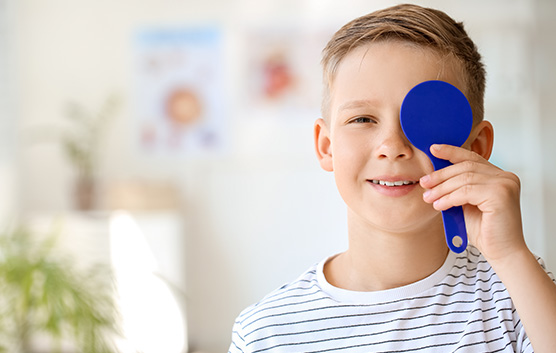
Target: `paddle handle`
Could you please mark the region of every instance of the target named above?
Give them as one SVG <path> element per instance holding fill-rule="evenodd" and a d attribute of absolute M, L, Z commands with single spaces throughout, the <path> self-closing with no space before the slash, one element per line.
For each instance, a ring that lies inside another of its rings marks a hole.
<path fill-rule="evenodd" d="M 449 248 L 456 253 L 460 253 L 464 251 L 468 244 L 467 234 L 462 206 L 456 206 L 442 212 L 446 241 Z"/>
<path fill-rule="evenodd" d="M 443 221 L 446 240 L 448 246 L 454 253 L 460 253 L 464 251 L 468 244 L 468 240 L 463 210 L 462 206 L 456 206 L 442 212 Z M 438 170 L 448 166 L 453 165 L 449 161 L 437 158 L 429 154 L 429 158 L 431 159 L 435 170 Z"/>

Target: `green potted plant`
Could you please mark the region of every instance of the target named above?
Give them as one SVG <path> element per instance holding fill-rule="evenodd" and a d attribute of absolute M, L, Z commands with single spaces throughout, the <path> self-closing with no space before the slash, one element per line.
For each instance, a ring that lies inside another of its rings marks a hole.
<path fill-rule="evenodd" d="M 116 308 L 111 274 L 106 268 L 95 266 L 88 269 L 79 270 L 75 261 L 69 257 L 62 257 L 55 251 L 56 237 L 52 235 L 40 238 L 22 226 L 0 233 L 0 352 L 32 353 L 32 342 L 36 335 L 46 335 L 52 343 L 51 352 L 62 352 L 62 341 L 70 342 L 79 353 L 106 353 L 117 352 L 111 341 L 118 333 Z"/>
<path fill-rule="evenodd" d="M 75 169 L 77 173 L 76 185 L 74 190 L 76 207 L 80 210 L 89 210 L 94 208 L 95 204 L 96 182 L 96 177 L 95 172 L 98 166 L 98 151 L 109 122 L 113 119 L 119 105 L 119 101 L 116 96 L 111 96 L 105 102 L 99 111 L 93 112 L 89 111 L 82 105 L 75 102 L 70 102 L 67 107 L 66 112 L 66 116 L 71 126 L 62 134 L 61 139 L 63 149 L 69 161 Z"/>

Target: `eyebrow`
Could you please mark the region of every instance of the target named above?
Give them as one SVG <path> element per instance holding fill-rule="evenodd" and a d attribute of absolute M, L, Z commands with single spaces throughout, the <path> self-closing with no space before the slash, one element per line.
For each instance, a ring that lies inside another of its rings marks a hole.
<path fill-rule="evenodd" d="M 365 107 L 374 106 L 373 102 L 370 100 L 352 100 L 354 101 L 349 101 L 341 105 L 340 106 L 337 111 L 340 112 L 344 110 Z"/>

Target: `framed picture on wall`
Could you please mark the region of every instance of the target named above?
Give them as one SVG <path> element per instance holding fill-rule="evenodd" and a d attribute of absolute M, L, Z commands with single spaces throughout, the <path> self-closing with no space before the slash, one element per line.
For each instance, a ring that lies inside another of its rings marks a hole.
<path fill-rule="evenodd" d="M 224 91 L 223 36 L 218 28 L 206 27 L 202 28 L 144 28 L 137 31 L 133 43 L 133 112 L 136 123 L 135 142 L 140 152 L 160 156 L 183 156 L 200 155 L 222 151 L 226 137 L 226 107 Z"/>
<path fill-rule="evenodd" d="M 245 95 L 243 99 L 245 110 L 255 119 L 272 117 L 288 124 L 303 121 L 313 121 L 319 113 L 322 88 L 322 75 L 319 63 L 322 49 L 326 43 L 329 33 L 325 29 L 299 26 L 289 26 L 285 24 L 271 24 L 264 26 L 252 26 L 245 28 L 244 37 L 245 41 L 244 60 L 244 79 Z"/>

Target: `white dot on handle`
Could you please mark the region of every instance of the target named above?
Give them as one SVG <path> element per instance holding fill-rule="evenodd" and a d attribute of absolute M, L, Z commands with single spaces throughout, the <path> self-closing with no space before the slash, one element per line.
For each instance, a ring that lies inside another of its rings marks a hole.
<path fill-rule="evenodd" d="M 459 236 L 457 235 L 452 238 L 452 244 L 456 247 L 460 247 L 463 243 L 463 239 Z"/>

